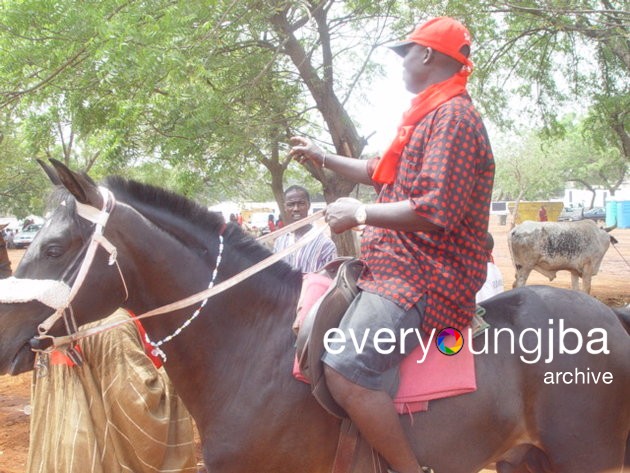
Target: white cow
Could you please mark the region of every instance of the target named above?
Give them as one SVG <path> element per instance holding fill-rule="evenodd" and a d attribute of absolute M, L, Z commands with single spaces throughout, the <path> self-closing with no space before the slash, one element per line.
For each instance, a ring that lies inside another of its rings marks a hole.
<path fill-rule="evenodd" d="M 566 270 L 571 272 L 573 289 L 579 290 L 579 278 L 582 277 L 582 288 L 584 292 L 590 293 L 592 276 L 597 274 L 603 257 L 610 245 L 611 241 L 616 242 L 607 232 L 608 230 L 600 229 L 592 220 L 583 220 L 575 222 L 542 222 L 526 221 L 511 230 L 508 236 L 508 245 L 516 271 L 514 287 L 524 286 L 531 271 L 535 270 L 553 280 L 557 271 Z"/>

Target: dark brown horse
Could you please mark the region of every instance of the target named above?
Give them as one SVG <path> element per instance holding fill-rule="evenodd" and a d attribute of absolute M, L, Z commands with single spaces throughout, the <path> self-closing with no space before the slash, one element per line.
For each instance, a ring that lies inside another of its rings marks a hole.
<path fill-rule="evenodd" d="M 476 362 L 477 392 L 432 402 L 429 411 L 401 418 L 419 459 L 439 473 L 473 473 L 494 462 L 500 472 L 546 471 L 560 473 L 620 472 L 630 432 L 630 338 L 614 311 L 586 294 L 541 286 L 526 286 L 495 297 L 485 305 L 491 334 L 503 329 L 503 335 L 475 339 Z M 202 438 L 205 464 L 212 473 L 329 473 L 336 448 L 340 421 L 326 413 L 311 396 L 308 386 L 293 379 L 291 373 L 295 338 L 291 329 L 302 276 L 283 263 L 278 263 L 209 300 L 197 319 L 161 347 L 167 357 L 166 369 L 197 424 Z M 122 305 L 138 315 L 205 289 L 211 281 L 222 240 L 224 246 L 215 283 L 227 279 L 266 257 L 270 253 L 234 225 L 225 226 L 221 216 L 163 190 L 111 177 L 104 185 L 116 198 L 103 234 L 116 247 L 121 276 L 107 253 L 100 248 L 71 306 L 80 324 L 104 317 Z M 27 251 L 15 274 L 17 278 L 49 279 L 72 284 L 96 226 L 77 215 L 77 202 L 101 209 L 104 197 L 92 181 L 53 161 L 55 169 L 48 171 L 56 183 L 63 183 L 56 209 Z M 32 370 L 34 357 L 31 347 L 38 326 L 52 311 L 38 302 L 0 304 L 0 374 Z M 145 320 L 145 327 L 152 341 L 161 340 L 177 331 L 196 308 L 192 307 Z M 62 324 L 57 324 L 50 333 L 63 336 Z M 366 462 L 359 471 L 372 471 Z M 574 381 L 583 372 L 582 383 Z M 561 342 L 565 353 L 558 353 Z"/>

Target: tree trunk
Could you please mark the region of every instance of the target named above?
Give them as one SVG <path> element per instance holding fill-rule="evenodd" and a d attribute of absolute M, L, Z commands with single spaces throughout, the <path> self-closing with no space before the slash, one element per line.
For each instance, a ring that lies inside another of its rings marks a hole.
<path fill-rule="evenodd" d="M 279 209 L 281 219 L 285 222 L 287 221 L 284 212 L 284 192 L 283 177 L 290 159 L 286 159 L 281 162 L 280 159 L 280 149 L 278 141 L 274 141 L 272 146 L 271 155 L 269 158 L 263 157 L 260 161 L 269 171 L 271 175 L 271 186 L 274 197 Z"/>
<path fill-rule="evenodd" d="M 354 124 L 333 90 L 332 69 L 332 63 L 324 63 L 325 78 L 321 78 L 303 47 L 294 34 L 291 26 L 283 11 L 271 17 L 271 22 L 275 29 L 284 39 L 284 50 L 295 66 L 305 84 L 308 88 L 327 127 L 334 145 L 336 154 L 353 158 L 357 158 L 361 155 L 365 142 L 360 137 Z M 322 183 L 324 196 L 327 203 L 333 202 L 340 197 L 348 196 L 356 184 L 332 173 L 310 167 L 311 174 Z M 357 255 L 355 240 L 351 231 L 338 235 L 332 235 L 340 255 Z M 321 34 L 322 29 L 325 25 L 325 19 L 320 16 L 317 20 L 320 28 L 320 36 L 322 40 L 322 47 L 325 51 L 328 46 L 328 37 Z"/>

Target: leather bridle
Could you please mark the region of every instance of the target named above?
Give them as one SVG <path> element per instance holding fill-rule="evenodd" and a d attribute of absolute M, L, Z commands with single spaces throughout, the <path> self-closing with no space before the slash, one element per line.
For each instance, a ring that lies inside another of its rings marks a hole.
<path fill-rule="evenodd" d="M 55 312 L 38 326 L 38 335 L 34 338 L 39 341 L 48 340 L 54 341 L 56 337 L 47 334 L 57 321 L 63 318 L 69 335 L 78 331 L 72 308 L 72 303 L 76 295 L 82 286 L 93 263 L 96 251 L 100 245 L 109 255 L 108 265 L 116 265 L 125 293 L 125 301 L 129 295 L 126 282 L 117 260 L 117 249 L 104 235 L 104 230 L 110 216 L 116 205 L 115 197 L 109 190 L 103 187 L 98 187 L 99 191 L 103 199 L 102 209 L 76 202 L 76 211 L 78 216 L 94 224 L 94 229 L 88 243 L 86 252 L 76 277 L 70 288 L 65 301 L 61 306 L 55 308 Z M 53 343 L 53 347 L 57 344 Z"/>

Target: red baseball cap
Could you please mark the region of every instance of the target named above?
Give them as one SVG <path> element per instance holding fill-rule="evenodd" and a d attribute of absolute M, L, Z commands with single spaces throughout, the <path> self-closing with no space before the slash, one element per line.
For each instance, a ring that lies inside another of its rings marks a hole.
<path fill-rule="evenodd" d="M 429 47 L 451 57 L 461 63 L 472 68 L 472 62 L 460 51 L 463 46 L 471 47 L 471 36 L 468 30 L 461 22 L 449 17 L 436 17 L 419 26 L 409 35 L 407 39 L 390 46 L 398 55 L 404 56 L 406 52 L 406 46 L 414 43 Z"/>

